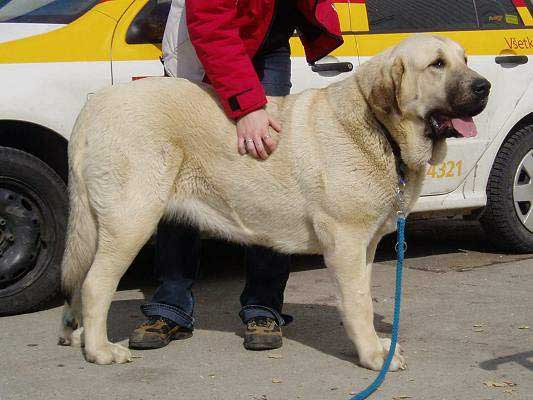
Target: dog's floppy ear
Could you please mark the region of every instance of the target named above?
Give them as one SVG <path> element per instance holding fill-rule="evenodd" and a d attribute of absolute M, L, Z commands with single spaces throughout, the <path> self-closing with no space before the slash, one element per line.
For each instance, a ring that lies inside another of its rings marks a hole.
<path fill-rule="evenodd" d="M 402 81 L 405 70 L 404 63 L 401 57 L 397 56 L 393 61 L 384 65 L 378 73 L 375 81 L 372 87 L 368 100 L 372 108 L 374 108 L 378 111 L 385 114 L 396 113 L 400 113 L 400 98 Z"/>

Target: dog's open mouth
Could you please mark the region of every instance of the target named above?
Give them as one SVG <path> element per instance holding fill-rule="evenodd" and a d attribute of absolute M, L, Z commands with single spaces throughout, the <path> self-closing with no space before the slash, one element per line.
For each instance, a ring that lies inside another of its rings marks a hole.
<path fill-rule="evenodd" d="M 452 118 L 441 114 L 436 113 L 429 116 L 429 124 L 431 129 L 430 136 L 435 139 L 441 138 L 458 137 L 475 137 L 477 134 L 477 129 L 473 120 L 472 117 Z"/>

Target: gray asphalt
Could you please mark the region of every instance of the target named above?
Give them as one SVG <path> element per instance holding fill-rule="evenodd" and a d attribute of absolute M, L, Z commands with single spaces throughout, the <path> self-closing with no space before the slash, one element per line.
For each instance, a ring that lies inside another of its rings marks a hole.
<path fill-rule="evenodd" d="M 242 348 L 242 327 L 236 314 L 239 308 L 238 297 L 245 278 L 236 252 L 217 252 L 219 245 L 204 248 L 204 262 L 211 265 L 197 287 L 196 329 L 193 338 L 180 342 L 174 342 L 164 349 L 134 352 L 134 362 L 125 365 L 97 366 L 85 363 L 80 350 L 56 345 L 61 307 L 34 313 L 0 318 L 0 400 L 29 399 L 205 399 L 236 400 L 349 399 L 351 393 L 369 384 L 377 373 L 357 367 L 355 351 L 345 334 L 335 307 L 335 290 L 319 257 L 298 257 L 286 291 L 286 312 L 295 316 L 295 322 L 284 328 L 284 345 L 281 350 L 269 352 L 248 352 Z M 533 399 L 533 256 L 502 255 L 492 249 L 476 225 L 444 221 L 441 225 L 418 223 L 410 232 L 400 339 L 409 366 L 406 371 L 390 374 L 375 399 Z M 141 283 L 135 274 L 123 282 L 110 311 L 109 326 L 111 340 L 126 343 L 129 333 L 142 319 L 138 307 L 153 290 L 153 283 Z M 394 272 L 390 240 L 385 241 L 378 255 L 373 286 L 375 301 L 375 324 L 380 335 L 387 336 L 391 333 Z M 211 264 L 220 259 L 230 260 L 225 270 L 214 270 Z"/>

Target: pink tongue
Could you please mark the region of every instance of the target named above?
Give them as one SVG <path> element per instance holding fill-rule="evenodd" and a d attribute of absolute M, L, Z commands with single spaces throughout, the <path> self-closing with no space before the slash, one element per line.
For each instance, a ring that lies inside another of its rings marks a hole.
<path fill-rule="evenodd" d="M 477 134 L 477 129 L 473 120 L 470 116 L 465 118 L 456 118 L 451 120 L 452 124 L 454 128 L 461 136 L 466 137 L 475 137 Z"/>

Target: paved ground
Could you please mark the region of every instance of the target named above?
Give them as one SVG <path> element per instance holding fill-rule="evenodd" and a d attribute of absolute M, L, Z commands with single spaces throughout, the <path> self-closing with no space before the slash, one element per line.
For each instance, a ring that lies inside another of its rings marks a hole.
<path fill-rule="evenodd" d="M 205 251 L 204 263 L 211 266 L 223 259 L 230 265 L 222 271 L 208 268 L 207 276 L 197 286 L 197 328 L 192 338 L 155 351 L 133 353 L 137 357 L 132 364 L 100 367 L 85 363 L 79 350 L 56 346 L 60 308 L 0 319 L 0 399 L 131 399 L 310 400 L 349 399 L 351 392 L 370 383 L 376 374 L 358 367 L 352 346 L 345 334 L 335 307 L 335 292 L 319 257 L 298 257 L 286 291 L 286 312 L 295 315 L 296 322 L 284 329 L 285 343 L 282 351 L 251 353 L 242 348 L 241 327 L 237 318 L 238 300 L 244 277 L 238 262 L 240 252 L 220 250 L 218 244 L 211 244 Z M 418 223 L 410 234 L 408 267 L 405 276 L 405 292 L 400 337 L 408 362 L 408 370 L 390 375 L 375 399 L 473 399 L 533 399 L 533 259 L 528 256 L 507 256 L 494 251 L 476 225 L 447 221 L 439 224 Z M 110 312 L 110 338 L 115 341 L 124 341 L 141 318 L 138 307 L 153 289 L 152 285 L 140 287 L 134 273 L 123 283 Z M 380 335 L 390 335 L 394 273 L 389 242 L 385 241 L 378 256 L 374 282 L 375 322 Z M 149 257 L 145 255 L 137 264 L 147 264 Z"/>

